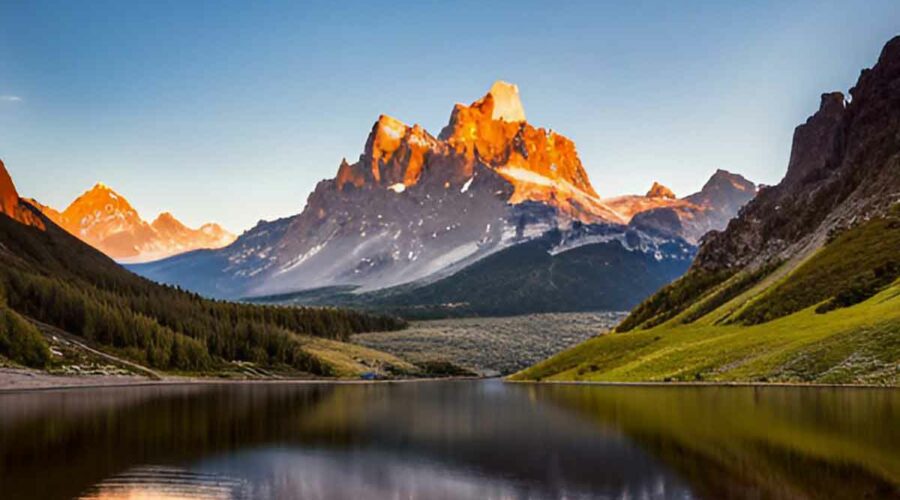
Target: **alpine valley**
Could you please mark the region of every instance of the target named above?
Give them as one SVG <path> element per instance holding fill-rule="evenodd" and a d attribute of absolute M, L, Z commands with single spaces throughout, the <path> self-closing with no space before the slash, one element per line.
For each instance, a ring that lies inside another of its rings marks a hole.
<path fill-rule="evenodd" d="M 646 195 L 602 198 L 590 182 L 572 141 L 558 133 L 528 124 L 517 86 L 498 80 L 485 96 L 468 105 L 456 104 L 447 125 L 437 136 L 382 114 L 374 124 L 357 162 L 342 161 L 334 178 L 319 183 L 299 215 L 259 224 L 228 246 L 215 250 L 199 250 L 128 268 L 155 281 L 177 285 L 210 297 L 308 304 L 337 304 L 380 309 L 407 315 L 496 315 L 558 311 L 627 310 L 686 271 L 695 256 L 698 242 L 708 230 L 722 229 L 757 192 L 757 185 L 725 170 L 716 171 L 698 193 L 679 199 L 666 187 L 655 183 Z"/>

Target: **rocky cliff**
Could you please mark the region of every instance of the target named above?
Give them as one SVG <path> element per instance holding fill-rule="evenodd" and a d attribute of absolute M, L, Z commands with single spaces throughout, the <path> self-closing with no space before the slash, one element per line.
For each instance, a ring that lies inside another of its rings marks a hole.
<path fill-rule="evenodd" d="M 819 110 L 795 130 L 788 169 L 779 185 L 763 189 L 759 194 L 724 231 L 709 235 L 699 253 L 694 267 L 707 270 L 732 269 L 805 255 L 820 247 L 835 235 L 866 220 L 885 214 L 890 206 L 900 200 L 900 37 L 896 37 L 885 46 L 875 66 L 862 72 L 848 99 L 841 92 L 823 93 Z"/>
<path fill-rule="evenodd" d="M 0 160 L 0 214 L 3 214 L 21 223 L 43 229 L 45 225 L 29 206 L 21 201 L 15 186 L 4 164 Z"/>

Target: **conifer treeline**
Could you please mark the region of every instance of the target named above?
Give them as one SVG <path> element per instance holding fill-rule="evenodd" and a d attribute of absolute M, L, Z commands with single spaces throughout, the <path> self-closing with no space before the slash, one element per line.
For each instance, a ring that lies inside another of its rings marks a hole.
<path fill-rule="evenodd" d="M 261 306 L 214 301 L 170 287 L 156 284 L 132 274 L 56 227 L 48 227 L 46 232 L 26 227 L 0 215 L 0 292 L 11 310 L 101 344 L 113 347 L 135 361 L 160 369 L 205 370 L 224 360 L 250 361 L 270 365 L 284 364 L 298 369 L 321 373 L 326 369 L 304 351 L 296 333 L 340 340 L 356 332 L 401 329 L 406 323 L 393 317 L 371 315 L 347 310 Z M 36 357 L 30 364 L 41 363 Z"/>

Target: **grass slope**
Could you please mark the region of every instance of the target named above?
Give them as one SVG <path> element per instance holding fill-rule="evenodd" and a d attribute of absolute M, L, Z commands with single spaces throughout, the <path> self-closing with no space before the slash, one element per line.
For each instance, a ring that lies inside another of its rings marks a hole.
<path fill-rule="evenodd" d="M 896 209 L 890 216 L 863 224 L 839 237 L 788 273 L 781 270 L 773 274 L 784 275 L 775 281 L 741 272 L 712 287 L 704 286 L 693 302 L 671 292 L 677 283 L 653 297 L 633 313 L 634 331 L 599 336 L 511 377 L 515 380 L 654 381 L 749 381 L 900 385 L 900 281 L 896 281 L 896 263 L 900 261 L 900 226 Z M 668 297 L 677 297 L 678 311 L 670 314 L 655 305 L 666 302 Z M 691 274 L 681 281 L 691 282 Z"/>
<path fill-rule="evenodd" d="M 900 285 L 895 285 L 863 303 L 824 315 L 818 314 L 811 308 L 766 324 L 749 326 L 731 325 L 666 325 L 648 330 L 602 335 L 513 376 L 512 380 L 657 381 L 748 381 L 889 384 L 900 384 Z"/>

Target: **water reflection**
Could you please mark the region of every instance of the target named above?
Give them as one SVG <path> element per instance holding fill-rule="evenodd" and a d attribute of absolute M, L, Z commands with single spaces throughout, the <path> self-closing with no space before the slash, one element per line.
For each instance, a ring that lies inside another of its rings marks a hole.
<path fill-rule="evenodd" d="M 119 388 L 0 395 L 0 490 L 6 498 L 496 498 L 721 498 L 727 496 L 836 498 L 835 494 L 858 492 L 882 498 L 897 496 L 900 437 L 896 424 L 897 391 L 854 390 L 710 388 L 632 388 L 568 386 L 512 386 L 492 381 L 357 385 L 239 385 Z"/>

